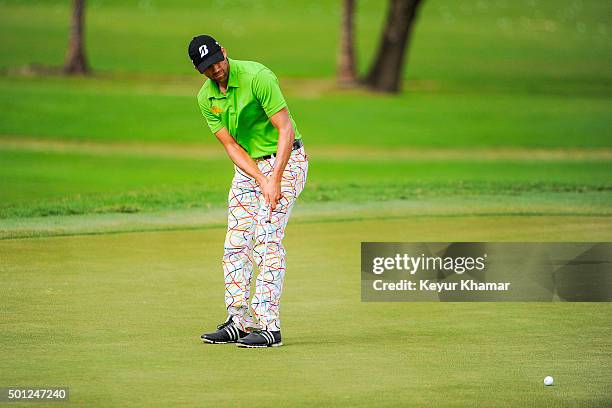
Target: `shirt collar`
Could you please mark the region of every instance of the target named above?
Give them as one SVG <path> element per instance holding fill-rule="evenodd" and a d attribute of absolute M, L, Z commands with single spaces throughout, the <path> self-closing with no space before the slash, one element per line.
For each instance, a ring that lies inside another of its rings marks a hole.
<path fill-rule="evenodd" d="M 228 88 L 231 87 L 239 87 L 239 82 L 238 78 L 239 70 L 236 61 L 229 58 L 228 57 L 229 67 L 230 67 L 229 71 Z"/>
<path fill-rule="evenodd" d="M 238 74 L 239 71 L 237 65 L 234 60 L 228 58 L 229 68 L 229 75 L 227 87 L 229 88 L 232 87 L 236 88 L 239 87 Z M 208 80 L 212 81 L 211 86 L 212 93 L 209 97 L 213 97 L 216 99 L 226 98 L 226 95 L 221 92 L 218 83 L 210 79 Z"/>

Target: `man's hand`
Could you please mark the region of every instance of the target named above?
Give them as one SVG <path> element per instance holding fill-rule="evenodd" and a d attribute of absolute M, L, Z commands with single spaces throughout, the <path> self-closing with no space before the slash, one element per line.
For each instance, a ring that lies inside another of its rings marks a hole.
<path fill-rule="evenodd" d="M 277 153 L 274 164 L 274 168 L 264 184 L 260 184 L 261 189 L 267 204 L 274 210 L 282 196 L 281 191 L 281 184 L 282 176 L 288 162 L 292 149 L 292 145 L 294 141 L 294 132 L 291 120 L 287 108 L 283 108 L 274 115 L 270 117 L 270 121 L 277 130 L 279 134 L 279 138 L 277 146 Z"/>
<path fill-rule="evenodd" d="M 273 210 L 275 209 L 279 201 L 282 196 L 281 191 L 281 183 L 272 178 L 267 178 L 263 177 L 263 182 L 260 182 L 261 191 L 266 201 L 266 204 Z"/>
<path fill-rule="evenodd" d="M 281 197 L 281 181 L 283 173 L 290 157 L 294 140 L 294 131 L 290 117 L 287 108 L 283 108 L 274 115 L 270 117 L 270 121 L 277 130 L 279 134 L 279 140 L 277 146 L 277 152 L 273 170 L 269 177 L 265 177 L 259 169 L 256 163 L 236 141 L 224 127 L 214 134 L 222 144 L 234 164 L 256 180 L 260 187 L 268 206 L 274 211 Z"/>

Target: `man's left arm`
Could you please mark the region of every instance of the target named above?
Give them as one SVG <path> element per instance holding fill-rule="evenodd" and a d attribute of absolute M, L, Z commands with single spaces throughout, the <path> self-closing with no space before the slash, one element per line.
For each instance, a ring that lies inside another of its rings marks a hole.
<path fill-rule="evenodd" d="M 287 164 L 292 151 L 292 146 L 295 138 L 295 134 L 291 120 L 287 108 L 283 108 L 269 118 L 271 122 L 277 130 L 279 135 L 277 149 L 277 153 L 273 171 L 269 177 L 269 181 L 263 193 L 267 203 L 274 209 L 281 197 L 281 186 L 282 176 Z"/>
<path fill-rule="evenodd" d="M 277 78 L 271 70 L 265 68 L 258 72 L 254 78 L 252 84 L 252 89 L 254 94 L 271 122 L 278 132 L 277 154 L 273 172 L 269 175 L 267 185 L 262 192 L 267 202 L 274 210 L 281 196 L 281 186 L 282 176 L 290 156 L 295 135 L 288 109 L 280 88 Z"/>

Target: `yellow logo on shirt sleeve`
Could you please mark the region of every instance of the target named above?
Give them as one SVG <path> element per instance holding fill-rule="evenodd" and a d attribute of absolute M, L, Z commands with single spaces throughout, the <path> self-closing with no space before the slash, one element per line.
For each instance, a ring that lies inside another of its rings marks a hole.
<path fill-rule="evenodd" d="M 220 107 L 216 106 L 211 106 L 211 109 L 212 113 L 217 114 L 219 114 L 223 112 L 223 111 Z"/>

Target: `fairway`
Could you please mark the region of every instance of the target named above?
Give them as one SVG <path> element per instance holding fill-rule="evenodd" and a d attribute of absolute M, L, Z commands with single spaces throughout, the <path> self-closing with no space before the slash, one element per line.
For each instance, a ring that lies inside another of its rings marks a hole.
<path fill-rule="evenodd" d="M 224 318 L 220 256 L 224 227 L 192 231 L 155 232 L 13 240 L 1 242 L 3 303 L 1 382 L 5 384 L 70 384 L 71 406 L 122 406 L 181 407 L 244 403 L 246 395 L 251 406 L 266 407 L 272 397 L 283 406 L 486 406 L 513 405 L 573 407 L 610 406 L 612 318 L 608 304 L 516 303 L 361 303 L 359 289 L 359 241 L 514 240 L 611 240 L 612 222 L 609 217 L 474 216 L 470 217 L 411 217 L 389 220 L 299 223 L 289 226 L 287 239 L 288 265 L 283 302 L 283 348 L 266 350 L 244 350 L 231 345 L 202 345 L 199 334 Z M 556 386 L 545 388 L 541 379 L 550 374 L 554 376 Z M 234 383 L 239 384 L 239 392 L 227 388 Z"/>

